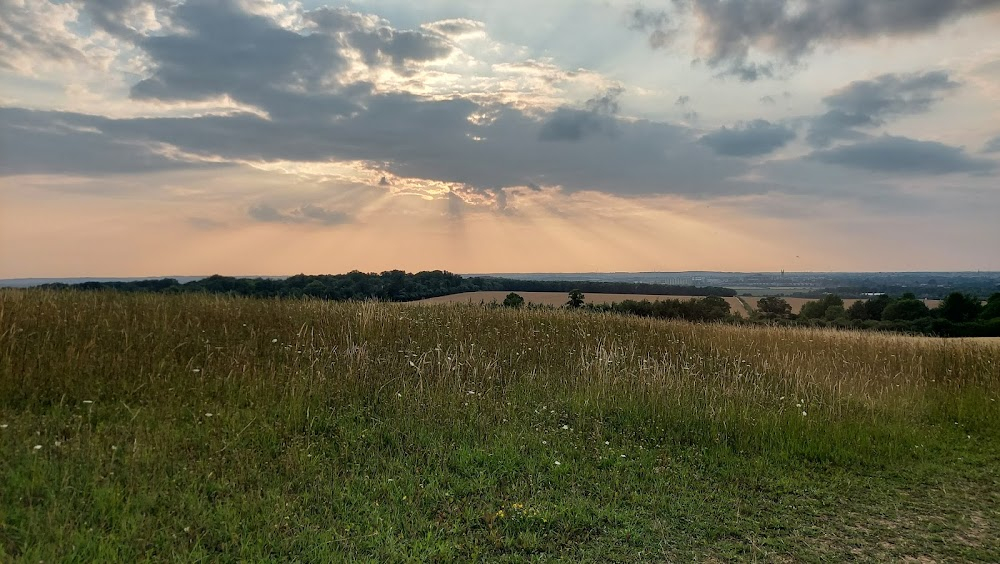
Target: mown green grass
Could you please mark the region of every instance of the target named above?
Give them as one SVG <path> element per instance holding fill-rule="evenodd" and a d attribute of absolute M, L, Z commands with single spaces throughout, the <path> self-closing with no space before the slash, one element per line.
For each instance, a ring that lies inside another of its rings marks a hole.
<path fill-rule="evenodd" d="M 845 332 L 690 324 L 571 312 L 496 310 L 477 307 L 247 300 L 212 297 L 3 290 L 0 294 L 0 438 L 0 561 L 193 561 L 484 560 L 681 561 L 1000 560 L 1000 347 Z"/>

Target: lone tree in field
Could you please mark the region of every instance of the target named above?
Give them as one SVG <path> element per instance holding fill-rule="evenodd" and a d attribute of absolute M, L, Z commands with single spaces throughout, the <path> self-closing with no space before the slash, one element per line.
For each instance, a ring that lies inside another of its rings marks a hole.
<path fill-rule="evenodd" d="M 515 308 L 519 308 L 523 306 L 525 302 L 524 298 L 518 294 L 511 292 L 505 298 L 502 305 L 505 307 Z"/>
<path fill-rule="evenodd" d="M 792 311 L 792 306 L 783 298 L 775 296 L 767 296 L 758 300 L 757 304 L 757 308 L 760 313 L 766 317 L 779 317 L 784 318 L 789 316 Z"/>
<path fill-rule="evenodd" d="M 570 291 L 568 295 L 569 299 L 566 303 L 566 306 L 570 308 L 579 308 L 583 306 L 585 302 L 583 292 L 578 289 L 575 289 Z"/>

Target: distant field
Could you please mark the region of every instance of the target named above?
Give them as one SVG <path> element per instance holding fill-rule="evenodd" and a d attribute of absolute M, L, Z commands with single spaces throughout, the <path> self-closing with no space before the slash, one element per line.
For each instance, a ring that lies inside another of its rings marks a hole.
<path fill-rule="evenodd" d="M 498 301 L 502 302 L 510 292 L 502 291 L 481 291 L 437 297 L 423 300 L 417 303 L 474 303 Z M 653 301 L 667 299 L 677 299 L 681 300 L 698 299 L 702 297 L 685 296 L 653 295 L 585 293 L 585 303 L 602 304 L 620 302 L 627 300 L 646 300 Z M 536 304 L 562 306 L 568 301 L 567 293 L 555 292 L 515 292 L 524 298 L 526 302 Z M 736 297 L 725 298 L 735 312 L 743 312 L 744 308 Z"/>

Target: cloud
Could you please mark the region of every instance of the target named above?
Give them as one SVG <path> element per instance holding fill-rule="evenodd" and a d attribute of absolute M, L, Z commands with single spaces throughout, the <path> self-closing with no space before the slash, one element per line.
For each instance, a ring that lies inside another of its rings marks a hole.
<path fill-rule="evenodd" d="M 846 87 L 824 99 L 824 103 L 833 109 L 855 114 L 861 114 L 879 117 L 921 113 L 927 111 L 932 104 L 940 100 L 943 94 L 959 87 L 958 83 L 951 80 L 948 73 L 944 71 L 904 74 L 884 74 L 872 80 L 853 82 Z"/>
<path fill-rule="evenodd" d="M 144 33 L 160 28 L 158 20 L 163 12 L 177 4 L 179 0 L 75 0 L 75 2 L 89 18 L 93 25 L 111 35 L 131 40 L 138 40 Z"/>
<path fill-rule="evenodd" d="M 813 119 L 806 139 L 815 146 L 824 147 L 838 139 L 859 139 L 867 136 L 855 129 L 861 127 L 874 127 L 882 125 L 892 118 L 925 113 L 946 94 L 958 88 L 959 84 L 951 80 L 949 74 L 943 71 L 902 74 L 885 74 L 870 80 L 856 81 L 822 100 L 830 110 Z"/>
<path fill-rule="evenodd" d="M 473 35 L 480 35 L 485 33 L 485 24 L 479 21 L 461 18 L 456 18 L 437 21 L 423 25 L 422 28 L 426 29 L 438 34 L 453 38 L 460 38 Z"/>
<path fill-rule="evenodd" d="M 256 111 L 162 117 L 112 118 L 77 113 L 37 112 L 31 115 L 36 129 L 61 124 L 57 133 L 33 133 L 34 146 L 5 161 L 5 174 L 58 173 L 100 176 L 119 171 L 155 170 L 161 168 L 302 163 L 300 170 L 340 163 L 375 180 L 384 175 L 403 191 L 410 185 L 429 186 L 432 193 L 495 194 L 497 190 L 530 186 L 559 187 L 566 192 L 592 190 L 624 195 L 673 194 L 701 197 L 759 189 L 733 179 L 747 173 L 747 166 L 735 159 L 720 159 L 711 148 L 698 144 L 696 131 L 682 125 L 620 117 L 621 88 L 610 88 L 579 107 L 561 107 L 551 112 L 537 106 L 456 97 L 429 97 L 382 89 L 356 77 L 368 54 L 383 74 L 418 68 L 421 60 L 442 55 L 447 49 L 425 48 L 448 40 L 429 29 L 430 43 L 411 46 L 377 17 L 340 10 L 325 9 L 274 16 L 248 10 L 254 4 L 223 0 L 205 0 L 169 8 L 169 24 L 154 34 L 143 34 L 136 43 L 147 59 L 146 73 L 131 90 L 131 97 L 161 102 L 168 110 L 173 102 L 227 98 Z M 287 210 L 263 207 L 253 211 L 260 220 L 319 221 L 318 212 L 310 209 Z M 380 39 L 371 44 L 358 40 L 358 33 Z M 26 110 L 7 108 L 10 116 Z"/>
<path fill-rule="evenodd" d="M 886 37 L 904 37 L 933 32 L 945 24 L 964 17 L 1000 8 L 1000 0 L 896 0 L 874 1 L 846 0 L 813 0 L 806 2 L 794 0 L 673 0 L 672 5 L 678 18 L 688 14 L 696 23 L 695 41 L 704 61 L 712 68 L 747 81 L 773 76 L 773 63 L 794 64 L 821 45 L 837 45 Z M 751 61 L 751 53 L 756 51 L 769 54 L 773 61 L 762 63 Z M 630 29 L 655 33 L 656 27 L 635 25 L 630 21 Z M 646 13 L 641 7 L 631 11 Z"/>
<path fill-rule="evenodd" d="M 648 33 L 648 39 L 650 47 L 655 50 L 667 47 L 672 42 L 677 30 L 671 26 L 671 21 L 667 12 L 662 10 L 653 10 L 637 5 L 628 10 L 626 14 L 627 25 L 630 30 Z"/>
<path fill-rule="evenodd" d="M 974 158 L 967 155 L 963 149 L 936 142 L 924 141 L 894 136 L 884 135 L 878 138 L 857 143 L 814 152 L 808 158 L 812 160 L 875 172 L 908 175 L 940 175 L 957 173 L 984 174 L 994 171 L 997 167 L 997 163 L 988 159 Z"/>
<path fill-rule="evenodd" d="M 998 136 L 992 139 L 985 144 L 983 151 L 985 153 L 989 153 L 1000 152 L 1000 134 Z"/>
<path fill-rule="evenodd" d="M 714 150 L 717 154 L 736 157 L 751 157 L 769 154 L 783 147 L 795 138 L 795 132 L 784 126 L 771 123 L 765 120 L 755 120 L 747 123 L 741 123 L 732 128 L 723 127 L 702 137 L 700 142 Z"/>
<path fill-rule="evenodd" d="M 598 96 L 587 101 L 584 109 L 560 108 L 541 127 L 539 138 L 544 141 L 579 141 L 589 136 L 600 134 L 613 137 L 617 131 L 617 121 L 615 117 L 620 110 L 619 98 L 624 91 L 621 87 L 611 89 Z"/>
<path fill-rule="evenodd" d="M 151 59 L 152 74 L 134 85 L 131 90 L 132 98 L 165 101 L 200 100 L 228 96 L 244 104 L 279 114 L 291 112 L 301 115 L 341 115 L 356 109 L 349 96 L 334 88 L 334 93 L 320 92 L 320 85 L 332 79 L 348 65 L 337 38 L 321 33 L 306 35 L 282 28 L 269 18 L 247 12 L 234 3 L 224 0 L 180 4 L 173 13 L 174 22 L 184 29 L 184 33 L 171 33 L 143 38 L 138 44 Z"/>
<path fill-rule="evenodd" d="M 712 150 L 699 144 L 692 129 L 668 123 L 619 119 L 615 124 L 616 136 L 595 135 L 584 143 L 554 143 L 539 139 L 539 118 L 507 105 L 485 108 L 467 99 L 429 100 L 406 94 L 384 94 L 365 99 L 365 111 L 337 120 L 308 122 L 275 120 L 248 113 L 181 118 L 173 117 L 113 119 L 77 114 L 49 115 L 75 128 L 90 128 L 122 145 L 162 146 L 193 159 L 235 163 L 298 162 L 306 163 L 361 162 L 393 179 L 401 187 L 415 180 L 462 185 L 484 192 L 508 187 L 559 186 L 568 191 L 595 190 L 626 195 L 649 194 L 681 194 L 699 197 L 748 189 L 732 179 L 745 173 L 747 167 L 732 159 L 718 159 Z M 103 155 L 95 151 L 82 166 L 103 171 L 118 166 L 120 159 L 113 151 Z M 55 167 L 66 169 L 66 165 L 38 158 L 31 163 L 40 174 Z M 492 116 L 487 122 L 470 119 L 486 111 Z"/>
<path fill-rule="evenodd" d="M 104 133 L 98 128 L 109 123 L 105 118 L 58 112 L 37 111 L 15 108 L 0 108 L 0 175 L 4 176 L 35 173 L 93 175 L 124 174 L 183 169 L 219 167 L 223 164 L 193 161 L 170 157 L 154 142 L 145 143 Z"/>
<path fill-rule="evenodd" d="M 435 34 L 393 29 L 380 19 L 339 9 L 321 8 L 301 15 L 313 28 L 300 30 L 286 28 L 270 17 L 250 12 L 234 0 L 212 0 L 181 4 L 173 9 L 170 20 L 184 32 L 144 36 L 136 43 L 150 57 L 151 75 L 135 84 L 131 90 L 132 98 L 167 102 L 210 99 L 225 96 L 244 104 L 258 108 L 273 118 L 309 120 L 336 118 L 359 110 L 359 99 L 372 92 L 372 83 L 345 81 L 344 74 L 351 69 L 355 53 L 369 68 L 389 68 L 401 74 L 412 72 L 411 66 L 448 56 L 452 48 L 445 38 Z"/>
<path fill-rule="evenodd" d="M 27 2 L 16 0 L 0 0 L 0 53 L 0 69 L 12 70 L 31 75 L 40 65 L 53 64 L 86 63 L 86 42 L 67 28 L 78 18 L 78 12 L 74 6 L 53 4 L 48 2 Z"/>
<path fill-rule="evenodd" d="M 287 211 L 281 211 L 267 204 L 257 204 L 249 208 L 248 216 L 255 221 L 269 223 L 304 224 L 316 224 L 328 226 L 334 226 L 349 223 L 352 219 L 349 215 L 335 210 L 330 210 L 310 204 Z"/>
<path fill-rule="evenodd" d="M 454 20 L 437 23 L 438 30 L 434 29 L 435 24 L 429 24 L 433 33 L 411 30 L 397 30 L 381 19 L 352 12 L 345 8 L 322 7 L 305 13 L 303 17 L 315 24 L 320 34 L 344 40 L 359 53 L 368 66 L 390 65 L 398 71 L 405 71 L 407 63 L 420 63 L 447 57 L 453 49 L 450 43 L 442 37 L 449 29 L 453 32 L 459 28 L 477 23 L 466 20 Z"/>

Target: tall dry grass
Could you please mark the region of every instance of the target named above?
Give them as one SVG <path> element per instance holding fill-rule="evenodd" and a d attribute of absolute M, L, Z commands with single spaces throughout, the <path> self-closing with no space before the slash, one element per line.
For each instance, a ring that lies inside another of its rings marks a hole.
<path fill-rule="evenodd" d="M 500 421 L 526 405 L 560 402 L 579 415 L 611 415 L 632 423 L 667 422 L 692 440 L 731 439 L 742 447 L 760 443 L 794 441 L 844 425 L 853 433 L 864 426 L 962 418 L 981 429 L 997 423 L 996 395 L 1000 389 L 1000 350 L 974 343 L 825 330 L 694 324 L 579 312 L 496 309 L 465 305 L 431 307 L 293 300 L 252 300 L 216 296 L 10 291 L 0 292 L 0 392 L 5 410 L 88 401 L 117 404 L 181 408 L 194 402 L 231 406 L 256 405 L 287 421 L 306 418 L 310 410 L 365 403 L 395 415 L 445 421 L 466 419 L 468 403 L 474 399 L 476 417 Z"/>

